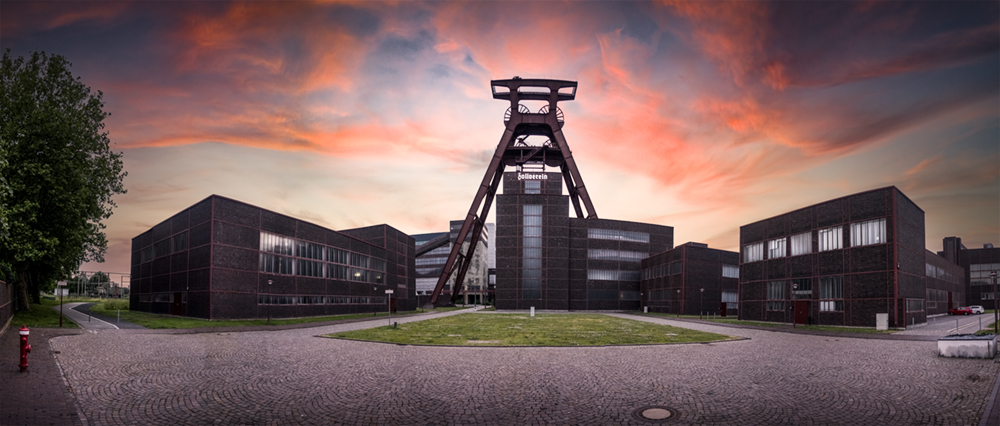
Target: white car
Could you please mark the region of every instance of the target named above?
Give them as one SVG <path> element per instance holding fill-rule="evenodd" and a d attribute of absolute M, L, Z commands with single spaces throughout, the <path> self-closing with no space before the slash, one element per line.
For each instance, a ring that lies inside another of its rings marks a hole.
<path fill-rule="evenodd" d="M 970 308 L 973 314 L 981 314 L 985 313 L 985 310 L 983 306 L 977 305 L 971 305 Z"/>

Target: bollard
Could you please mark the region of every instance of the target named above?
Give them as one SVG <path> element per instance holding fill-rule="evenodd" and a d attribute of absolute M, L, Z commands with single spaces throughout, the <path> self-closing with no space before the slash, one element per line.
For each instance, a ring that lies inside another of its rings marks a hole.
<path fill-rule="evenodd" d="M 979 330 L 983 329 L 982 328 L 982 319 L 980 316 L 979 321 Z"/>
<path fill-rule="evenodd" d="M 534 317 L 535 315 L 535 308 L 536 307 L 532 306 L 530 308 L 530 317 Z"/>
<path fill-rule="evenodd" d="M 397 329 L 398 323 L 399 322 L 394 322 L 393 324 L 393 328 L 396 329 Z"/>
<path fill-rule="evenodd" d="M 28 369 L 27 354 L 31 352 L 31 347 L 28 343 L 29 330 L 26 325 L 22 325 L 22 327 L 19 331 L 20 339 L 20 355 L 21 359 L 19 367 L 20 367 L 20 372 L 24 372 Z"/>

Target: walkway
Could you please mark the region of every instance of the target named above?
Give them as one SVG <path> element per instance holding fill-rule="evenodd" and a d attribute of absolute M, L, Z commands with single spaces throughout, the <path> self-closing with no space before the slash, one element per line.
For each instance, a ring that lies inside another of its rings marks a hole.
<path fill-rule="evenodd" d="M 992 360 L 938 358 L 935 342 L 865 339 L 781 333 L 626 314 L 630 318 L 744 337 L 750 340 L 705 344 L 580 348 L 520 348 L 416 347 L 320 338 L 318 334 L 385 325 L 386 319 L 281 331 L 222 332 L 193 334 L 153 334 L 140 330 L 107 331 L 55 338 L 52 344 L 81 405 L 83 417 L 92 424 L 648 424 L 635 413 L 654 405 L 670 409 L 672 424 L 978 424 L 989 403 L 1000 366 Z M 459 312 L 397 318 L 400 323 L 453 314 Z"/>
<path fill-rule="evenodd" d="M 0 336 L 4 356 L 0 358 L 0 424 L 455 424 L 655 424 L 635 415 L 651 406 L 667 407 L 672 424 L 1000 424 L 1000 408 L 996 403 L 1000 363 L 988 360 L 939 358 L 933 341 L 904 341 L 786 333 L 640 315 L 614 314 L 623 317 L 750 338 L 750 340 L 705 344 L 580 348 L 529 348 L 417 347 L 319 338 L 319 334 L 387 325 L 387 318 L 297 328 L 255 327 L 247 332 L 192 330 L 33 330 L 29 373 L 16 373 L 16 326 Z M 461 313 L 457 312 L 393 317 L 399 324 Z M 64 383 L 56 358 L 67 376 Z"/>

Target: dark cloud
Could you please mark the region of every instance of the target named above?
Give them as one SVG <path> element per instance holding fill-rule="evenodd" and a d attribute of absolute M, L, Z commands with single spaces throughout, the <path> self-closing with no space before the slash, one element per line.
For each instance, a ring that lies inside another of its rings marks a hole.
<path fill-rule="evenodd" d="M 346 30 L 356 36 L 361 37 L 365 37 L 375 35 L 379 30 L 381 23 L 381 18 L 375 11 L 367 9 L 357 8 L 346 5 L 333 5 L 326 13 L 328 23 L 332 25 Z"/>

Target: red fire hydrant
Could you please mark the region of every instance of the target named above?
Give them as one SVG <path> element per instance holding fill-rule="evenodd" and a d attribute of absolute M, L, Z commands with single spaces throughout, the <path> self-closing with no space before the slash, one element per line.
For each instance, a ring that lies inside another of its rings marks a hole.
<path fill-rule="evenodd" d="M 29 330 L 24 324 L 19 331 L 20 339 L 20 352 L 21 356 L 20 369 L 21 372 L 25 372 L 28 367 L 27 358 L 27 354 L 31 352 L 31 347 L 28 343 Z"/>

